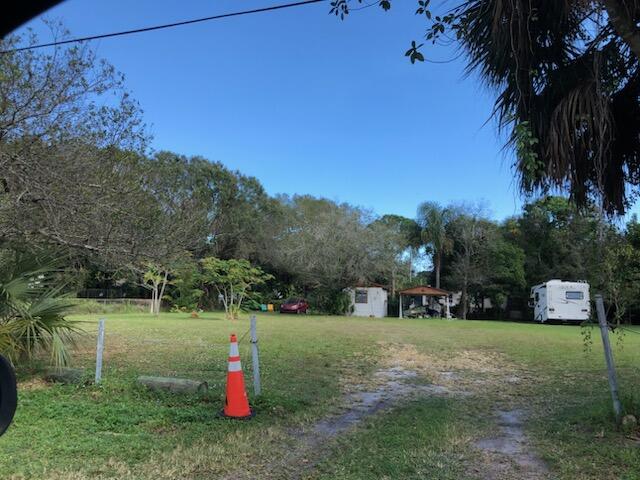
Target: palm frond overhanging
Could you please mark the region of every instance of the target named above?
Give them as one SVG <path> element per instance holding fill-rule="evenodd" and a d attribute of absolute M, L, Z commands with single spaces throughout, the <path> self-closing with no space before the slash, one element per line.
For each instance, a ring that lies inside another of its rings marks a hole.
<path fill-rule="evenodd" d="M 640 17 L 640 2 L 620 0 L 468 0 L 458 7 L 463 47 L 469 58 L 469 71 L 477 71 L 490 87 L 498 91 L 495 110 L 500 126 L 510 130 L 510 140 L 518 154 L 517 166 L 524 192 L 547 191 L 555 187 L 567 189 L 578 204 L 585 205 L 591 197 L 599 197 L 607 214 L 620 214 L 625 212 L 633 192 L 640 183 L 640 76 L 638 56 L 627 37 L 620 34 L 620 16 L 630 25 L 636 26 Z"/>
<path fill-rule="evenodd" d="M 31 358 L 42 351 L 50 354 L 52 363 L 59 366 L 69 363 L 69 353 L 67 347 L 72 341 L 72 334 L 78 331 L 75 323 L 65 318 L 73 304 L 62 292 L 62 287 L 54 285 L 55 264 L 50 260 L 44 260 L 32 255 L 9 250 L 0 250 L 0 352 L 15 361 Z"/>

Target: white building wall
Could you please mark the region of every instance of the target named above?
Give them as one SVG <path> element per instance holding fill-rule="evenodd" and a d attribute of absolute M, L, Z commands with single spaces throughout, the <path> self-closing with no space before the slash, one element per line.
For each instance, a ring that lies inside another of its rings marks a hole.
<path fill-rule="evenodd" d="M 378 287 L 364 287 L 360 288 L 350 289 L 351 305 L 352 303 L 352 316 L 369 317 L 376 317 L 381 318 L 387 316 L 388 293 L 385 289 Z M 367 290 L 367 303 L 355 303 L 356 290 Z"/>

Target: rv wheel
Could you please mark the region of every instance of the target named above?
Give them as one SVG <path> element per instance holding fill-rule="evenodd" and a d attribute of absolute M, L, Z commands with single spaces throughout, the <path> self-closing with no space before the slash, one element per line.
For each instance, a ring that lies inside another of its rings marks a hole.
<path fill-rule="evenodd" d="M 17 404 L 17 394 L 16 379 L 14 371 L 11 365 L 7 359 L 0 355 L 0 436 L 4 433 L 11 423 L 13 419 Z"/>

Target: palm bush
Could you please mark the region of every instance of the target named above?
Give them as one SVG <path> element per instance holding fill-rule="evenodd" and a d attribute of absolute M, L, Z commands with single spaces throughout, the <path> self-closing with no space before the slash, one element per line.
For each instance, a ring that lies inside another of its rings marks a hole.
<path fill-rule="evenodd" d="M 61 366 L 69 363 L 68 345 L 73 341 L 72 334 L 79 330 L 75 323 L 65 318 L 73 305 L 70 299 L 62 293 L 63 286 L 55 284 L 55 262 L 41 259 L 36 256 L 11 250 L 0 250 L 0 351 L 14 362 L 29 360 L 39 353 L 48 353 L 54 365 Z"/>

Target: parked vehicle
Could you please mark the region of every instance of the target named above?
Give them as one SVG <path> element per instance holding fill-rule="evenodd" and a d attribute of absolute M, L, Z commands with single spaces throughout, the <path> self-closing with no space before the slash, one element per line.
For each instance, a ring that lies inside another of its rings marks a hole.
<path fill-rule="evenodd" d="M 529 305 L 534 309 L 534 320 L 542 323 L 550 321 L 575 322 L 581 322 L 589 319 L 590 315 L 590 307 L 589 284 L 585 282 L 571 282 L 554 279 L 532 287 Z"/>
<path fill-rule="evenodd" d="M 306 300 L 299 298 L 292 298 L 288 299 L 280 305 L 280 313 L 289 313 L 304 314 L 308 313 L 309 305 Z"/>

